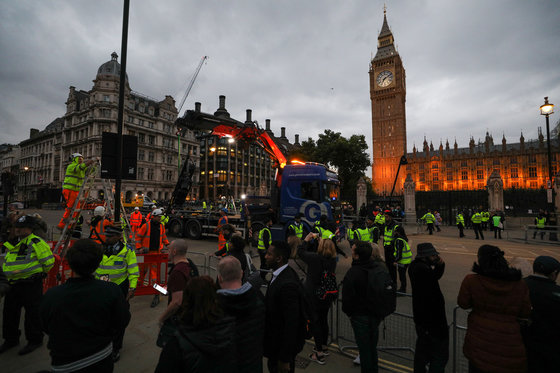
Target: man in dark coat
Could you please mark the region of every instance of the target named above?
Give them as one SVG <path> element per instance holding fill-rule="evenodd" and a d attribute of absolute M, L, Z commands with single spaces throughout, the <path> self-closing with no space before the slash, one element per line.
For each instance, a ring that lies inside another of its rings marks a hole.
<path fill-rule="evenodd" d="M 526 342 L 528 353 L 528 359 L 529 373 L 538 372 L 551 372 L 557 370 L 560 366 L 560 317 L 560 287 L 555 283 L 560 271 L 560 262 L 551 256 L 540 256 L 535 259 L 533 266 L 534 275 L 529 276 L 525 281 L 529 289 L 532 307 L 531 322 L 527 332 Z"/>
<path fill-rule="evenodd" d="M 265 308 L 261 293 L 248 282 L 242 284 L 243 273 L 240 261 L 233 256 L 226 256 L 220 260 L 217 269 L 220 288 L 217 292 L 219 301 L 226 314 L 235 318 L 236 322 L 234 344 L 236 350 L 237 364 L 236 373 L 258 373 L 263 371 L 262 361 L 265 320 Z"/>
<path fill-rule="evenodd" d="M 297 273 L 287 264 L 292 250 L 287 243 L 282 241 L 273 241 L 266 252 L 265 257 L 267 268 L 273 270 L 271 282 L 268 288 L 265 301 L 266 309 L 266 317 L 264 347 L 264 354 L 268 359 L 267 365 L 270 373 L 293 373 L 295 368 L 295 356 L 302 350 L 304 341 L 298 333 L 300 324 L 302 290 Z"/>
<path fill-rule="evenodd" d="M 425 373 L 428 363 L 430 373 L 444 372 L 449 356 L 448 348 L 449 344 L 448 328 L 445 310 L 444 298 L 440 288 L 438 280 L 443 276 L 445 264 L 434 247 L 431 243 L 420 243 L 417 247 L 417 255 L 415 259 L 410 265 L 408 270 L 412 288 L 413 312 L 417 336 L 414 360 L 414 373 Z"/>

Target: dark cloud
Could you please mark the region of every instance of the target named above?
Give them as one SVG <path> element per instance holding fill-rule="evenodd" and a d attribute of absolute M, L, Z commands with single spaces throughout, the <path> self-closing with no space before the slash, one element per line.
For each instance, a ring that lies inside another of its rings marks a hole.
<path fill-rule="evenodd" d="M 291 140 L 297 132 L 302 140 L 331 128 L 346 135 L 364 134 L 371 144 L 371 103 L 369 99 L 369 62 L 376 49 L 377 37 L 383 21 L 383 1 L 288 0 L 279 2 L 244 0 L 234 2 L 181 0 L 157 2 L 138 0 L 131 2 L 127 70 L 132 90 L 160 99 L 170 93 L 179 104 L 185 88 L 202 56 L 209 56 L 183 109 L 192 108 L 196 100 L 202 102 L 204 111 L 212 112 L 218 107 L 218 95 L 227 95 L 227 108 L 234 118 L 245 119 L 245 109 L 251 108 L 255 119 L 264 126 L 264 120 L 270 118 L 276 134 L 284 125 Z M 560 106 L 560 40 L 560 8 L 554 0 L 529 2 L 519 0 L 465 1 L 388 1 L 387 16 L 407 73 L 407 115 L 408 147 L 421 145 L 424 135 L 436 145 L 449 139 L 451 146 L 456 138 L 460 146 L 466 146 L 470 137 L 481 140 L 488 130 L 497 141 L 504 134 L 509 142 L 517 141 L 522 130 L 527 138 L 535 138 L 544 121 L 537 111 L 545 95 Z M 55 118 L 63 115 L 69 85 L 88 91 L 98 68 L 115 51 L 120 54 L 122 3 L 114 0 L 53 0 L 46 2 L 20 0 L 0 2 L 0 91 L 0 126 L 3 130 L 2 142 L 18 142 L 26 138 L 31 127 L 42 129 Z"/>

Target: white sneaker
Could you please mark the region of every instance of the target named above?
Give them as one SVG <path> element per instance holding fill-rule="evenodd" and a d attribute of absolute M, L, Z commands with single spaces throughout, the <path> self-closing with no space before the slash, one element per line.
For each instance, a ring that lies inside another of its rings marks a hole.
<path fill-rule="evenodd" d="M 357 365 L 360 365 L 360 358 L 359 354 L 356 358 L 356 359 L 353 360 L 353 363 Z"/>

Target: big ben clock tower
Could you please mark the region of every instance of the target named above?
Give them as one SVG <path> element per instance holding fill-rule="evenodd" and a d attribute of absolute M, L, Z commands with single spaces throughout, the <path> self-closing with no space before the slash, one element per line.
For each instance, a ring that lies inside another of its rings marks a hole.
<path fill-rule="evenodd" d="M 373 190 L 380 195 L 390 195 L 401 157 L 406 154 L 406 119 L 405 106 L 406 96 L 405 71 L 400 57 L 394 46 L 394 39 L 386 19 L 386 10 L 384 10 L 384 17 L 382 29 L 378 37 L 377 53 L 371 62 L 369 71 L 370 81 L 370 96 L 372 107 L 372 118 L 373 158 L 372 171 Z M 400 174 L 396 184 L 394 195 L 401 194 L 404 176 Z"/>

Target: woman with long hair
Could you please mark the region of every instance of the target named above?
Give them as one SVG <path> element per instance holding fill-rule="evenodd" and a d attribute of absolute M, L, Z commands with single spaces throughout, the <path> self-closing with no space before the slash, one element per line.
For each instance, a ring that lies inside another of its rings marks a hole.
<path fill-rule="evenodd" d="M 464 354 L 469 361 L 469 373 L 485 372 L 502 373 L 524 373 L 527 369 L 526 351 L 522 338 L 519 320 L 529 318 L 531 307 L 528 287 L 522 280 L 521 270 L 511 267 L 504 257 L 504 252 L 495 246 L 483 245 L 478 249 L 478 261 L 474 263 L 472 270 L 474 274 L 467 275 L 462 282 L 457 301 L 459 306 L 464 309 L 472 309 L 468 317 L 468 326 L 463 349 Z"/>
<path fill-rule="evenodd" d="M 307 270 L 307 265 L 298 255 L 298 247 L 302 244 L 302 240 L 298 237 L 294 235 L 292 235 L 287 238 L 287 242 L 291 249 L 291 253 L 290 258 L 287 264 L 297 273 L 298 277 L 302 283 L 305 283 Z"/>
<path fill-rule="evenodd" d="M 234 318 L 224 316 L 224 312 L 219 305 L 216 290 L 216 285 L 209 276 L 201 276 L 190 279 L 184 291 L 182 304 L 177 314 L 177 334 L 170 339 L 161 352 L 156 372 L 199 372 L 203 373 L 222 372 L 228 370 L 235 362 L 234 334 L 235 322 Z"/>
<path fill-rule="evenodd" d="M 322 299 L 318 296 L 317 292 L 325 275 L 334 274 L 336 269 L 336 248 L 334 242 L 329 239 L 320 239 L 317 234 L 311 233 L 306 236 L 298 251 L 299 258 L 307 264 L 307 276 L 304 285 L 307 295 L 311 301 L 314 313 L 314 319 L 313 334 L 315 342 L 315 347 L 309 358 L 314 361 L 320 364 L 325 364 L 325 356 L 329 355 L 327 344 L 329 332 L 328 323 L 328 313 L 333 300 L 330 296 Z M 313 239 L 318 239 L 317 252 L 308 251 L 307 247 Z"/>

